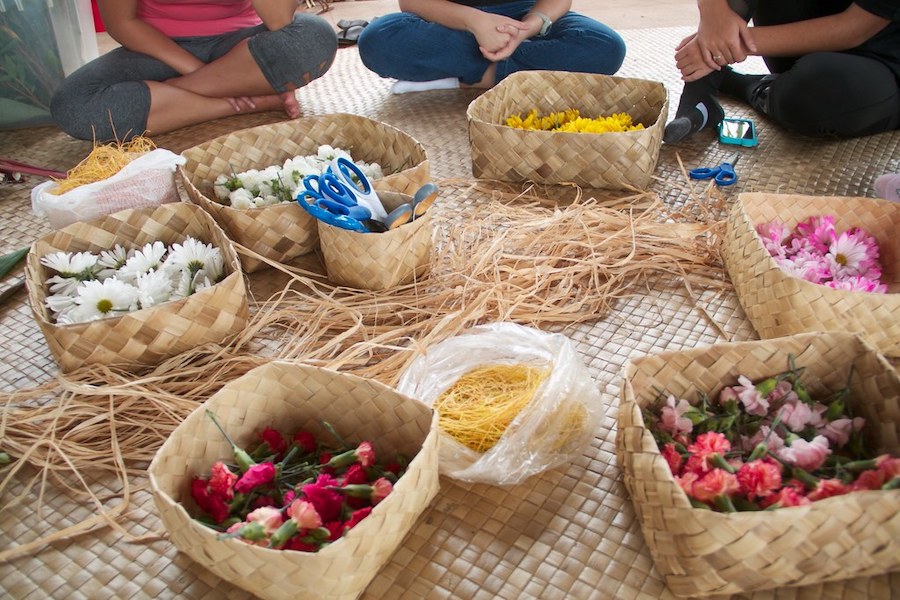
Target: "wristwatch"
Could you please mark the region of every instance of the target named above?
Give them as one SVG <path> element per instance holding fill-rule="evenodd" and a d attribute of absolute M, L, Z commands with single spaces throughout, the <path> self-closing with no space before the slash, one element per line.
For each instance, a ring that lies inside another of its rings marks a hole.
<path fill-rule="evenodd" d="M 537 35 L 537 37 L 542 37 L 546 36 L 549 32 L 553 22 L 547 15 L 541 12 L 537 11 L 530 11 L 530 13 L 539 17 L 542 21 L 542 25 L 540 30 Z"/>

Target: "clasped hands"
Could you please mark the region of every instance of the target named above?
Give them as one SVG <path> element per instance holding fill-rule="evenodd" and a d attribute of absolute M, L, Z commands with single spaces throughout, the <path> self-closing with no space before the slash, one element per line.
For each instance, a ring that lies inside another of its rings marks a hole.
<path fill-rule="evenodd" d="M 473 32 L 482 54 L 486 59 L 495 62 L 502 60 L 511 56 L 521 42 L 528 38 L 527 33 L 531 27 L 528 23 L 500 15 L 486 14 L 484 18 L 479 18 L 477 27 Z"/>
<path fill-rule="evenodd" d="M 746 21 L 729 9 L 727 13 L 715 15 L 719 18 L 702 19 L 697 32 L 686 37 L 677 45 L 675 53 L 676 67 L 681 71 L 682 79 L 687 82 L 694 81 L 703 77 L 714 71 L 720 70 L 723 66 L 741 62 L 757 51 L 751 30 Z"/>

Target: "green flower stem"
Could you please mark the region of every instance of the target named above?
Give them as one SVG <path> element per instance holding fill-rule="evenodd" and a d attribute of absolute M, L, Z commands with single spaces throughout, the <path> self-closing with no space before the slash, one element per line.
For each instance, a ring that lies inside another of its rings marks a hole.
<path fill-rule="evenodd" d="M 792 476 L 809 488 L 814 489 L 819 485 L 820 479 L 814 476 L 807 471 L 798 467 L 793 467 L 791 470 Z"/>
<path fill-rule="evenodd" d="M 256 463 L 245 450 L 238 447 L 219 423 L 212 411 L 206 410 L 207 415 L 231 446 L 238 466 L 242 473 L 246 472 L 250 467 L 255 465 Z"/>
<path fill-rule="evenodd" d="M 881 489 L 884 490 L 893 490 L 900 489 L 900 476 L 895 476 L 890 480 L 883 485 Z"/>
<path fill-rule="evenodd" d="M 734 505 L 730 497 L 726 495 L 720 495 L 715 498 L 714 502 L 717 508 L 723 512 L 738 512 Z"/>
<path fill-rule="evenodd" d="M 709 463 L 716 467 L 723 469 L 729 473 L 733 474 L 737 471 L 732 465 L 727 462 L 725 458 L 717 453 L 712 453 L 709 458 Z"/>

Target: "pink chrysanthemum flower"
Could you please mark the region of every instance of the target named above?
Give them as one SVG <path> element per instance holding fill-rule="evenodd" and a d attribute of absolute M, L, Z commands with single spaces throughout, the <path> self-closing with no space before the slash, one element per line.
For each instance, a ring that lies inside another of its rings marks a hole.
<path fill-rule="evenodd" d="M 887 286 L 876 280 L 873 280 L 863 276 L 852 276 L 837 280 L 827 281 L 825 285 L 834 289 L 849 291 L 853 291 L 877 293 L 887 293 Z"/>
<path fill-rule="evenodd" d="M 764 246 L 771 255 L 776 257 L 785 255 L 786 249 L 785 245 L 790 236 L 790 230 L 782 223 L 776 222 L 757 224 L 756 231 L 760 236 Z"/>
<path fill-rule="evenodd" d="M 870 267 L 873 260 L 871 247 L 864 236 L 848 231 L 840 234 L 830 245 L 826 257 L 831 265 L 831 269 L 835 279 L 842 279 L 847 277 L 858 276 L 865 272 Z M 877 262 L 877 251 L 876 249 L 875 261 Z"/>
<path fill-rule="evenodd" d="M 835 218 L 831 215 L 826 215 L 822 216 L 814 216 L 801 223 L 796 226 L 797 234 L 807 246 L 817 250 L 823 253 L 827 250 L 835 238 Z"/>

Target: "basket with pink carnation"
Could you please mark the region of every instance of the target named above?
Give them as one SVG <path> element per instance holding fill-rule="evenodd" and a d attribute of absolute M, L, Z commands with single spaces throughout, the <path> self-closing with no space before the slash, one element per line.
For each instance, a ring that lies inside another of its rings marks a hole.
<path fill-rule="evenodd" d="M 739 593 L 882 573 L 900 568 L 900 525 L 895 517 L 900 506 L 900 421 L 897 410 L 900 387 L 899 375 L 867 342 L 851 334 L 831 332 L 819 334 L 803 334 L 771 340 L 726 344 L 643 357 L 626 365 L 616 444 L 620 463 L 654 561 L 674 594 L 684 596 Z"/>
<path fill-rule="evenodd" d="M 276 361 L 255 369 L 227 385 L 194 412 L 174 432 L 158 452 L 149 469 L 154 498 L 173 545 L 220 577 L 265 599 L 357 598 L 400 544 L 438 491 L 437 416 L 431 409 L 376 382 L 321 368 Z"/>

